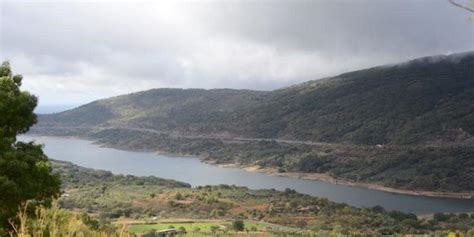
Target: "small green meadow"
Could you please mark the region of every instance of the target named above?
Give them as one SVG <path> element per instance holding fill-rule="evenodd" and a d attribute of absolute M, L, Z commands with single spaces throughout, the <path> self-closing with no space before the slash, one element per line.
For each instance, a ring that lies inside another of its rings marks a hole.
<path fill-rule="evenodd" d="M 200 221 L 184 221 L 180 222 L 162 221 L 157 223 L 149 224 L 134 224 L 130 226 L 129 231 L 133 233 L 145 233 L 149 232 L 153 230 L 162 230 L 172 228 L 179 229 L 183 228 L 189 233 L 200 233 L 231 232 L 235 232 L 232 228 L 232 221 L 223 221 L 205 220 Z M 268 225 L 264 224 L 256 223 L 249 221 L 244 221 L 244 227 L 245 231 L 256 232 L 263 232 L 267 230 Z"/>

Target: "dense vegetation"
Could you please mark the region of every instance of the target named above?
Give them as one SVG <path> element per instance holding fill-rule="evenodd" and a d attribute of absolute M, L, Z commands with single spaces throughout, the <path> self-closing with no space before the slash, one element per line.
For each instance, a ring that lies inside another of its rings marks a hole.
<path fill-rule="evenodd" d="M 33 131 L 42 134 L 84 136 L 118 148 L 148 150 L 195 155 L 221 163 L 236 163 L 276 168 L 283 172 L 317 172 L 358 182 L 369 182 L 397 188 L 434 191 L 463 192 L 474 192 L 474 56 L 473 52 L 417 59 L 403 64 L 384 66 L 343 74 L 338 76 L 268 92 L 242 90 L 156 89 L 97 101 L 62 113 L 41 116 L 39 125 Z"/>
<path fill-rule="evenodd" d="M 333 145 L 324 144 L 318 145 L 290 144 L 271 141 L 244 141 L 238 142 L 219 139 L 176 138 L 172 136 L 118 129 L 109 129 L 95 133 L 90 133 L 89 137 L 109 146 L 125 149 L 156 150 L 164 152 L 200 156 L 212 162 L 223 163 L 236 163 L 244 165 L 257 165 L 263 168 L 276 168 L 280 172 L 301 172 L 326 173 L 332 176 L 350 180 L 377 183 L 392 187 L 407 189 L 449 191 L 459 192 L 469 190 L 474 190 L 474 161 L 473 157 L 474 147 L 460 147 L 386 146 L 379 148 L 371 146 Z"/>
<path fill-rule="evenodd" d="M 125 220 L 146 221 L 170 217 L 221 220 L 235 231 L 263 231 L 276 234 L 295 234 L 307 236 L 373 235 L 416 234 L 428 233 L 442 236 L 453 230 L 470 236 L 474 235 L 474 215 L 465 213 L 455 214 L 436 213 L 433 217 L 421 219 L 415 215 L 393 211 L 387 211 L 378 206 L 371 208 L 357 208 L 298 193 L 290 189 L 281 192 L 273 190 L 251 190 L 247 188 L 225 185 L 190 188 L 189 184 L 152 177 L 143 177 L 116 175 L 106 171 L 87 169 L 64 162 L 50 162 L 43 152 L 41 146 L 30 143 L 16 142 L 16 135 L 27 131 L 37 121 L 33 111 L 37 101 L 35 97 L 20 90 L 22 76 L 12 76 L 9 64 L 5 63 L 0 68 L 0 197 L 0 235 L 23 236 L 131 236 L 126 222 L 110 222 Z M 63 133 L 78 134 L 94 137 L 110 144 L 137 149 L 158 149 L 202 155 L 225 161 L 226 152 L 235 153 L 237 158 L 243 162 L 255 162 L 264 166 L 266 161 L 283 169 L 290 169 L 294 166 L 296 170 L 323 172 L 324 170 L 304 170 L 304 163 L 298 165 L 299 160 L 305 158 L 300 154 L 310 154 L 316 145 L 278 143 L 274 141 L 228 141 L 217 139 L 172 136 L 153 132 L 122 129 L 91 130 L 80 127 L 79 133 L 63 128 Z M 326 153 L 313 153 L 317 157 L 345 153 L 346 145 L 322 145 Z M 355 146 L 354 150 L 365 154 L 374 147 Z M 228 230 L 212 224 L 210 233 L 220 233 Z M 59 207 L 49 205 L 60 192 Z M 454 153 L 455 159 L 469 155 L 470 151 L 466 150 L 466 154 Z M 129 141 L 138 135 L 137 144 Z M 157 136 L 158 144 L 148 136 Z M 266 158 L 262 160 L 254 160 L 257 155 Z M 455 173 L 445 177 L 460 177 Z M 436 151 L 435 156 L 446 156 Z M 309 158 L 309 163 L 320 158 Z M 348 164 L 348 170 L 357 166 Z M 314 167 L 331 167 L 326 164 Z M 337 156 L 326 160 L 338 160 Z M 161 223 L 149 223 L 156 227 Z M 200 230 L 193 230 L 194 233 L 201 234 Z M 298 154 L 293 158 L 284 156 Z M 468 160 L 461 165 L 470 165 Z M 389 147 L 383 149 L 400 149 Z M 453 148 L 455 152 L 461 151 Z"/>
<path fill-rule="evenodd" d="M 52 175 L 52 169 L 48 163 L 48 159 L 43 153 L 41 146 L 30 143 L 17 142 L 16 139 L 17 134 L 25 133 L 36 121 L 36 116 L 33 111 L 37 103 L 37 98 L 27 92 L 19 90 L 23 79 L 21 75 L 13 75 L 10 66 L 8 62 L 4 62 L 0 67 L 0 236 L 5 236 L 12 223 L 16 223 L 19 220 L 15 218 L 18 206 L 28 200 L 32 201 L 36 205 L 48 205 L 53 197 L 59 193 L 59 180 L 57 176 Z"/>
<path fill-rule="evenodd" d="M 474 234 L 474 214 L 448 214 L 438 213 L 431 217 L 422 219 L 413 214 L 385 210 L 379 206 L 372 208 L 357 208 L 344 204 L 335 203 L 327 200 L 297 193 L 289 188 L 283 192 L 272 190 L 252 190 L 242 187 L 224 185 L 190 188 L 181 183 L 151 177 L 117 176 L 104 171 L 82 168 L 66 162 L 54 162 L 53 167 L 65 181 L 62 188 L 65 193 L 60 200 L 61 206 L 68 209 L 85 212 L 98 217 L 100 225 L 119 218 L 121 223 L 132 220 L 140 220 L 144 223 L 177 218 L 191 220 L 215 220 L 245 220 L 247 224 L 236 222 L 232 224 L 243 230 L 254 226 L 260 229 L 264 226 L 271 232 L 300 232 L 304 230 L 311 231 L 301 233 L 324 236 L 339 234 L 364 236 L 401 233 L 418 233 L 445 234 L 451 230 Z M 167 224 L 150 223 L 150 228 L 157 227 L 167 228 Z M 132 227 L 135 231 L 147 229 L 144 225 Z"/>
<path fill-rule="evenodd" d="M 326 142 L 341 142 L 359 144 L 404 144 L 423 143 L 440 139 L 467 140 L 474 132 L 474 53 L 469 53 L 423 58 L 402 64 L 377 67 L 344 74 L 331 78 L 309 82 L 291 87 L 268 92 L 222 89 L 209 90 L 193 89 L 188 90 L 174 89 L 157 89 L 96 101 L 72 110 L 52 115 L 46 115 L 40 118 L 40 126 L 73 126 L 134 127 L 151 129 L 174 134 L 217 135 L 227 137 L 237 136 L 242 137 L 277 138 Z"/>

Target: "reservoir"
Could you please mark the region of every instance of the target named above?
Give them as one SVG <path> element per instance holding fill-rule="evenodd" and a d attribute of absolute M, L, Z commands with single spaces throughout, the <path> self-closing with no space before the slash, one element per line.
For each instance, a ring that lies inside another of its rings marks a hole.
<path fill-rule="evenodd" d="M 68 161 L 83 167 L 106 170 L 118 174 L 142 176 L 153 176 L 185 182 L 195 186 L 224 184 L 244 186 L 254 189 L 271 189 L 282 190 L 290 188 L 302 193 L 319 197 L 324 197 L 332 201 L 341 202 L 360 207 L 370 207 L 379 205 L 388 210 L 396 210 L 420 214 L 439 212 L 474 212 L 474 200 L 415 196 L 389 193 L 375 190 L 316 181 L 306 180 L 296 178 L 272 176 L 267 174 L 247 172 L 237 168 L 223 168 L 203 163 L 199 159 L 194 158 L 166 155 L 159 155 L 149 152 L 126 151 L 102 147 L 90 141 L 72 138 L 51 137 L 22 135 L 19 140 L 25 141 L 35 141 L 39 144 L 44 144 L 44 149 L 49 158 L 59 160 Z"/>

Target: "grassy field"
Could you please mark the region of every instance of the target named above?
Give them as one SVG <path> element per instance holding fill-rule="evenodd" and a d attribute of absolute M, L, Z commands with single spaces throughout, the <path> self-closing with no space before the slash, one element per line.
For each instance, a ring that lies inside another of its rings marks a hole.
<path fill-rule="evenodd" d="M 129 231 L 133 233 L 146 233 L 152 230 L 160 230 L 167 229 L 171 227 L 178 229 L 182 227 L 189 233 L 204 233 L 206 234 L 213 233 L 212 228 L 217 229 L 218 232 L 235 232 L 232 228 L 232 221 L 212 220 L 193 220 L 181 221 L 163 220 L 157 223 L 149 224 L 136 224 L 130 225 Z M 248 221 L 244 221 L 244 229 L 253 232 L 265 232 L 269 228 L 271 228 L 270 225 Z"/>

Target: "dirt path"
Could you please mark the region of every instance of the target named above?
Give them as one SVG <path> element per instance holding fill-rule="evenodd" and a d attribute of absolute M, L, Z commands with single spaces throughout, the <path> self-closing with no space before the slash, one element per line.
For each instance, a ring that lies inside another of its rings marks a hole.
<path fill-rule="evenodd" d="M 341 144 L 335 143 L 329 143 L 308 141 L 294 140 L 281 139 L 263 138 L 253 138 L 239 137 L 229 136 L 207 135 L 188 135 L 171 133 L 159 131 L 159 130 L 143 128 L 123 127 L 104 126 L 98 127 L 76 126 L 59 127 L 35 127 L 42 130 L 42 128 L 49 129 L 53 128 L 56 129 L 79 129 L 100 130 L 104 130 L 117 129 L 133 131 L 153 133 L 153 134 L 166 135 L 177 138 L 203 139 L 218 139 L 228 141 L 261 141 L 282 143 L 293 144 L 313 145 L 322 146 L 336 146 Z"/>

